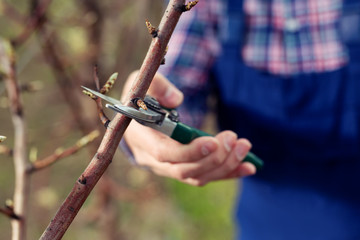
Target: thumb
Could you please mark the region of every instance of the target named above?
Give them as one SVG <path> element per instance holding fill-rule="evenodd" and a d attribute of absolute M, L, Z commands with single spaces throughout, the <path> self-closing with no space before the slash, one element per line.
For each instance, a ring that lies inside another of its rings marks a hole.
<path fill-rule="evenodd" d="M 161 74 L 157 72 L 151 84 L 149 89 L 148 94 L 157 99 L 162 106 L 169 108 L 175 108 L 179 106 L 183 101 L 184 96 L 182 92 L 176 88 L 176 86 L 171 83 L 168 79 Z"/>
<path fill-rule="evenodd" d="M 184 97 L 181 91 L 180 91 L 165 77 L 161 73 L 156 73 L 153 79 L 147 94 L 151 95 L 151 96 L 156 98 L 162 106 L 169 108 L 175 108 L 179 106 L 182 102 Z M 123 88 L 122 100 L 123 102 L 128 92 L 130 89 L 132 84 L 138 73 L 138 71 L 133 71 L 129 76 Z"/>

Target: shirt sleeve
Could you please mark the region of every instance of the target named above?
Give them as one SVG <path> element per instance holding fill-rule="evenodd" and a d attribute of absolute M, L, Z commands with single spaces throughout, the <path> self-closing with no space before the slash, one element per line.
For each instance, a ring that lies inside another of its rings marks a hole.
<path fill-rule="evenodd" d="M 163 74 L 181 90 L 185 94 L 184 103 L 178 108 L 180 115 L 180 120 L 192 126 L 196 127 L 200 126 L 207 110 L 206 101 L 209 90 L 208 82 L 210 69 L 214 61 L 220 50 L 220 46 L 217 34 L 218 23 L 222 13 L 222 5 L 219 0 L 209 0 L 205 1 L 201 1 L 193 8 L 189 11 L 183 13 L 169 43 L 168 51 L 165 57 L 165 65 L 161 66 L 159 71 Z"/>

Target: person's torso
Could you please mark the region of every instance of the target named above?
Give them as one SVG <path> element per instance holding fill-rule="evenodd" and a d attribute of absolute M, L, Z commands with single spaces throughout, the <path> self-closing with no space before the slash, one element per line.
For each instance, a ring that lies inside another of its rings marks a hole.
<path fill-rule="evenodd" d="M 237 213 L 243 224 L 243 239 L 286 239 L 298 229 L 298 236 L 290 239 L 308 239 L 312 233 L 314 239 L 352 239 L 356 236 L 360 237 L 360 230 L 357 230 L 360 223 L 360 195 L 358 189 L 360 165 L 360 78 L 360 3 L 356 1 L 344 1 L 342 15 L 337 24 L 340 44 L 346 49 L 347 63 L 336 69 L 317 72 L 298 72 L 281 76 L 271 73 L 270 67 L 264 70 L 262 66 L 258 67 L 243 58 L 243 48 L 246 43 L 246 26 L 244 20 L 243 1 L 229 0 L 228 16 L 223 22 L 221 37 L 223 38 L 222 53 L 215 64 L 214 73 L 219 96 L 219 125 L 221 129 L 233 129 L 241 137 L 249 138 L 253 145 L 252 151 L 265 161 L 264 169 L 254 176 L 244 180 L 244 195 Z M 257 230 L 250 224 L 261 224 Z M 274 1 L 256 0 L 260 2 L 272 2 Z M 313 1 L 319 4 L 323 1 Z"/>

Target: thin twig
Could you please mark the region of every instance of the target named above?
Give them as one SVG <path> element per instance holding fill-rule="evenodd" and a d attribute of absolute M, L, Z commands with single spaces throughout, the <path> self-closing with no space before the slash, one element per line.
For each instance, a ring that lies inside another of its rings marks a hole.
<path fill-rule="evenodd" d="M 105 127 L 106 129 L 111 120 L 106 116 L 101 101 L 102 100 L 91 93 L 86 91 L 88 93 L 92 95 L 88 95 L 95 101 L 97 107 L 98 115 L 101 122 Z M 94 68 L 94 81 L 98 91 L 100 91 L 100 83 L 98 73 L 98 68 L 96 65 Z"/>
<path fill-rule="evenodd" d="M 42 235 L 40 239 L 61 239 L 65 233 L 90 193 L 111 162 L 122 136 L 130 122 L 130 119 L 118 113 L 109 125 L 97 152 L 86 169 L 81 175 L 71 191 Z M 184 0 L 171 0 L 160 23 L 158 37 L 154 38 L 138 74 L 127 97 L 127 105 L 132 104 L 130 100 L 136 97 L 144 97 L 156 72 L 159 67 L 165 53 L 165 50 L 171 35 L 181 15 L 184 4 Z"/>
<path fill-rule="evenodd" d="M 39 26 L 42 25 L 45 19 L 45 14 L 52 0 L 41 0 L 43 1 L 38 1 L 35 3 L 34 9 L 28 20 L 26 21 L 26 25 L 23 30 L 19 35 L 19 36 L 15 38 L 12 42 L 13 46 L 17 47 L 18 46 L 24 43 Z"/>
<path fill-rule="evenodd" d="M 1 213 L 7 216 L 11 219 L 15 220 L 19 220 L 22 218 L 16 214 L 15 214 L 13 206 L 13 201 L 11 200 L 7 200 L 5 204 L 5 207 L 4 208 L 0 208 L 0 213 Z"/>
<path fill-rule="evenodd" d="M 43 87 L 43 83 L 40 81 L 34 81 L 30 82 L 21 84 L 20 85 L 19 87 L 21 92 L 35 92 L 41 90 Z"/>
<path fill-rule="evenodd" d="M 12 156 L 13 154 L 13 150 L 10 148 L 6 146 L 2 145 L 0 145 L 0 154 L 3 154 L 8 156 Z"/>
<path fill-rule="evenodd" d="M 45 168 L 64 158 L 72 155 L 91 142 L 100 135 L 99 131 L 96 130 L 80 139 L 75 145 L 70 147 L 66 149 L 65 150 L 61 149 L 56 150 L 53 154 L 41 160 L 38 160 L 30 164 L 27 168 L 27 173 L 30 173 L 29 174 L 34 172 Z"/>
<path fill-rule="evenodd" d="M 57 38 L 54 32 L 49 38 L 47 35 L 47 31 L 44 25 L 40 26 L 38 31 L 41 42 L 42 40 L 43 50 L 44 54 L 54 73 L 54 76 L 67 104 L 70 108 L 72 114 L 74 118 L 74 122 L 76 122 L 80 130 L 85 134 L 90 132 L 94 129 L 96 125 L 91 121 L 89 119 L 85 119 L 85 115 L 81 113 L 83 113 L 82 101 L 79 93 L 77 90 L 80 84 L 73 81 L 79 81 L 79 77 L 73 73 L 69 73 L 65 63 L 58 53 L 62 51 L 60 46 L 57 42 Z"/>
<path fill-rule="evenodd" d="M 27 207 L 30 183 L 29 177 L 26 173 L 26 166 L 28 161 L 26 147 L 26 126 L 24 118 L 19 86 L 16 79 L 15 60 L 14 53 L 10 42 L 0 39 L 0 72 L 2 72 L 10 103 L 9 105 L 13 124 L 15 133 L 13 155 L 15 170 L 14 208 L 14 213 L 21 218 L 19 219 L 12 219 L 11 223 L 12 227 L 12 240 L 21 240 L 26 239 L 26 223 Z"/>
<path fill-rule="evenodd" d="M 107 188 L 107 184 L 104 180 L 109 178 L 109 173 L 105 173 L 102 177 L 102 181 L 98 182 L 98 191 L 95 199 L 102 203 L 100 208 L 98 209 L 102 214 L 97 215 L 99 218 L 97 222 L 99 226 L 103 236 L 102 238 L 109 240 L 121 239 L 119 234 L 120 234 L 117 227 L 118 223 L 118 216 L 113 200 L 109 194 L 102 189 Z M 117 78 L 118 74 L 116 73 L 112 75 L 100 90 L 100 83 L 98 69 L 97 65 L 94 66 L 93 76 L 97 91 L 103 92 L 104 94 L 108 92 L 112 87 Z M 106 115 L 104 111 L 102 106 L 101 99 L 96 97 L 95 100 L 98 112 L 98 115 L 103 125 L 107 128 L 110 120 Z"/>
<path fill-rule="evenodd" d="M 47 58 L 54 73 L 55 78 L 58 84 L 66 102 L 70 109 L 75 122 L 79 128 L 84 134 L 88 133 L 91 129 L 97 128 L 101 129 L 95 118 L 89 118 L 89 109 L 84 101 L 85 99 L 81 97 L 78 90 L 80 85 L 82 85 L 90 78 L 84 74 L 77 73 L 71 70 L 70 66 L 60 54 L 64 51 L 55 32 L 50 35 L 47 26 L 44 24 L 39 27 L 38 35 L 42 43 L 44 55 Z M 82 2 L 86 9 L 94 14 L 96 20 L 91 25 L 87 27 L 88 33 L 89 50 L 85 57 L 86 59 L 82 62 L 87 62 L 90 64 L 84 67 L 87 69 L 98 61 L 102 43 L 101 39 L 102 39 L 103 24 L 104 24 L 102 11 L 97 0 L 83 0 Z M 101 103 L 97 100 L 98 111 L 101 120 L 106 127 L 110 121 L 106 116 L 102 108 Z M 90 153 L 94 154 L 101 141 L 99 140 L 95 140 L 89 149 Z M 100 90 L 99 82 L 98 78 L 97 67 L 94 68 L 94 77 L 98 80 L 97 89 Z M 91 111 L 95 115 L 95 111 Z"/>
<path fill-rule="evenodd" d="M 11 5 L 7 1 L 3 1 L 1 2 L 3 9 L 3 14 L 13 20 L 19 24 L 24 24 L 24 23 L 26 20 L 24 16 L 20 13 Z"/>
<path fill-rule="evenodd" d="M 91 98 L 95 101 L 97 107 L 98 113 L 100 120 L 105 127 L 106 129 L 110 122 L 109 118 L 106 115 L 103 109 L 102 103 L 100 98 L 99 98 L 92 93 L 86 90 L 83 90 L 83 93 Z M 98 90 L 100 93 L 104 94 L 108 93 L 113 86 L 115 81 L 116 81 L 118 74 L 119 73 L 116 73 L 112 74 L 101 89 L 99 91 L 99 79 L 97 73 L 97 68 L 95 65 L 94 70 L 94 80 Z"/>
<path fill-rule="evenodd" d="M 101 46 L 102 46 L 101 42 L 103 37 L 104 21 L 104 14 L 99 4 L 100 2 L 101 1 L 93 0 L 82 0 L 81 2 L 83 6 L 86 10 L 90 12 L 94 15 L 96 19 L 91 25 L 86 28 L 87 30 L 88 37 L 89 43 L 89 47 L 91 50 L 88 55 L 87 58 L 88 61 L 92 66 L 98 62 L 101 50 Z"/>
<path fill-rule="evenodd" d="M 100 90 L 100 83 L 98 69 L 98 67 L 95 63 L 93 70 L 93 77 L 95 84 L 97 92 L 98 91 Z"/>
<path fill-rule="evenodd" d="M 4 208 L 0 208 L 0 213 L 1 213 L 7 216 L 12 219 L 18 220 L 21 218 L 15 214 L 13 210 L 13 209 Z"/>

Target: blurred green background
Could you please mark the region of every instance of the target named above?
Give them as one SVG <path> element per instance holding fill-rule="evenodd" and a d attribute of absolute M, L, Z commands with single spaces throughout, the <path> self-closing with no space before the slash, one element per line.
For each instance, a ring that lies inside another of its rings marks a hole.
<path fill-rule="evenodd" d="M 36 31 L 16 48 L 17 79 L 21 85 L 36 83 L 38 90 L 22 93 L 27 127 L 28 151 L 37 152 L 39 160 L 51 154 L 59 147 L 69 147 L 92 128 L 103 129 L 97 117 L 95 104 L 81 93 L 80 85 L 93 86 L 93 66 L 97 62 L 101 84 L 114 72 L 119 72 L 118 80 L 110 93 L 112 97 L 119 98 L 125 78 L 134 70 L 139 68 L 151 41 L 145 26 L 145 18 L 157 26 L 164 10 L 163 0 L 119 0 L 115 1 L 77 0 L 53 0 L 46 12 L 46 18 L 41 31 Z M 237 184 L 233 181 L 216 182 L 200 188 L 188 186 L 173 180 L 161 178 L 131 165 L 119 150 L 106 173 L 106 180 L 101 180 L 88 199 L 63 239 L 229 239 L 233 237 L 232 210 Z M 34 173 L 31 178 L 31 189 L 28 222 L 28 239 L 38 239 L 86 166 L 98 145 L 94 144 L 44 170 Z M 37 0 L 0 0 L 0 37 L 11 40 L 15 39 L 28 27 L 30 11 Z M 14 183 L 14 168 L 11 156 L 0 155 L 0 204 L 12 198 Z M 10 116 L 4 83 L 0 81 L 0 134 L 8 137 L 2 145 L 12 148 L 13 142 L 13 128 Z M 0 214 L 0 239 L 11 239 L 10 220 L 5 216 Z M 49 44 L 55 48 L 55 53 L 63 64 L 62 69 L 54 69 L 48 49 Z M 74 116 L 71 99 L 80 102 L 80 112 L 83 122 L 79 123 Z M 213 120 L 210 115 L 206 128 L 209 132 L 215 132 Z M 76 98 L 70 98 L 68 94 L 75 94 Z"/>

